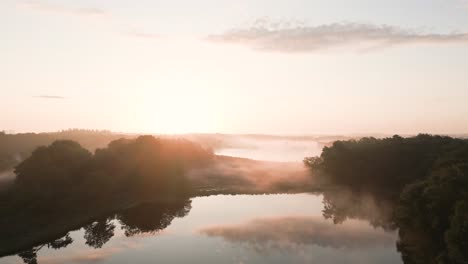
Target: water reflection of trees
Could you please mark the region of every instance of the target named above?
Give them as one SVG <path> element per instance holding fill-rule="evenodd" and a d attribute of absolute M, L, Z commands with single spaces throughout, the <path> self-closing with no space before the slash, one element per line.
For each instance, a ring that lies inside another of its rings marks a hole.
<path fill-rule="evenodd" d="M 39 244 L 39 241 L 50 240 L 41 244 L 56 248 L 50 239 L 59 238 L 68 232 L 85 226 L 85 238 L 87 245 L 99 249 L 113 236 L 115 227 L 111 220 L 115 219 L 121 222 L 127 236 L 160 230 L 168 226 L 174 217 L 185 215 L 189 209 L 186 200 L 192 191 L 185 173 L 186 170 L 205 166 L 212 161 L 213 153 L 192 142 L 175 139 L 162 139 L 149 136 L 141 136 L 133 140 L 123 139 L 112 141 L 107 148 L 96 150 L 94 155 L 75 142 L 64 140 L 56 141 L 49 146 L 39 147 L 25 160 L 15 168 L 16 178 L 10 189 L 0 194 L 0 256 L 17 253 L 22 249 L 25 261 L 34 263 L 36 248 L 23 249 Z M 128 205 L 136 205 L 146 203 L 135 208 L 128 209 Z M 182 201 L 186 202 L 163 202 L 162 201 Z M 156 201 L 160 201 L 156 204 L 149 204 Z"/>
<path fill-rule="evenodd" d="M 152 234 L 156 234 L 169 226 L 174 218 L 186 216 L 191 208 L 191 201 L 187 199 L 167 202 L 149 203 L 141 204 L 131 208 L 123 210 L 109 216 L 100 218 L 83 226 L 85 243 L 89 246 L 96 249 L 103 247 L 114 235 L 116 226 L 113 221 L 118 220 L 126 236 L 132 236 L 145 233 Z M 44 247 L 50 248 L 58 250 L 64 248 L 73 243 L 73 241 L 68 232 L 65 236 L 55 239 L 43 242 L 26 250 L 22 249 L 18 249 L 15 253 L 27 264 L 34 264 L 38 263 L 37 258 L 37 253 Z"/>
<path fill-rule="evenodd" d="M 448 253 L 458 257 L 462 261 L 465 258 L 463 254 L 466 254 L 462 248 L 466 248 L 466 231 L 463 231 L 463 226 L 466 226 L 467 216 L 467 208 L 458 208 L 457 215 L 451 219 L 455 228 L 450 229 L 444 236 L 440 237 L 435 229 L 437 225 L 441 225 L 440 220 L 435 219 L 431 222 L 426 221 L 429 213 L 415 213 L 407 210 L 407 208 L 415 209 L 409 206 L 401 206 L 406 200 L 392 200 L 385 196 L 375 192 L 366 192 L 343 188 L 331 191 L 325 191 L 323 194 L 323 216 L 328 219 L 332 219 L 335 224 L 340 224 L 349 219 L 356 219 L 365 220 L 375 227 L 380 227 L 387 231 L 398 230 L 398 241 L 396 241 L 396 248 L 405 264 L 450 263 L 466 263 L 466 262 L 449 259 Z M 447 249 L 446 242 L 452 242 Z M 408 198 L 412 203 L 416 200 L 412 198 Z"/>
<path fill-rule="evenodd" d="M 48 242 L 39 246 L 36 246 L 31 248 L 27 250 L 25 250 L 19 253 L 18 256 L 23 259 L 24 263 L 29 264 L 36 264 L 37 262 L 37 254 L 39 250 L 46 246 L 49 248 L 57 249 L 64 248 L 71 244 L 73 241 L 68 232 L 66 235 L 61 238 Z"/>
<path fill-rule="evenodd" d="M 304 163 L 311 168 L 319 180 L 331 185 L 342 185 L 356 190 L 374 192 L 380 198 L 385 193 L 393 197 L 394 205 L 388 214 L 399 230 L 399 239 L 397 246 L 405 263 L 468 263 L 468 193 L 468 140 L 455 138 L 420 134 L 414 137 L 404 138 L 396 135 L 390 138 L 365 138 L 358 140 L 334 142 L 332 146 L 324 148 L 320 157 L 306 158 Z M 324 214 L 339 222 L 348 217 L 363 217 L 362 210 L 351 202 L 346 206 L 332 199 L 332 203 L 326 200 Z M 385 221 L 370 214 L 369 221 L 377 225 L 385 225 Z"/>
<path fill-rule="evenodd" d="M 144 233 L 154 234 L 168 227 L 174 218 L 179 217 L 183 217 L 187 215 L 191 208 L 191 201 L 187 200 L 182 200 L 169 203 L 164 206 L 149 203 L 140 205 L 123 211 L 117 214 L 116 218 L 118 219 L 126 236 L 132 236 Z"/>
<path fill-rule="evenodd" d="M 323 212 L 323 216 L 327 219 L 332 219 L 335 224 L 339 224 L 349 219 L 367 220 L 373 227 L 381 227 L 385 230 L 391 231 L 396 229 L 395 223 L 393 217 L 393 212 L 395 205 L 394 201 L 386 197 L 373 193 L 354 190 L 347 188 L 334 189 L 336 190 L 326 191 L 323 194 L 323 203 L 324 207 Z"/>
<path fill-rule="evenodd" d="M 100 248 L 106 243 L 114 236 L 114 232 L 115 226 L 111 221 L 111 219 L 101 219 L 86 226 L 84 228 L 85 233 L 84 236 L 87 245 L 94 248 Z"/>

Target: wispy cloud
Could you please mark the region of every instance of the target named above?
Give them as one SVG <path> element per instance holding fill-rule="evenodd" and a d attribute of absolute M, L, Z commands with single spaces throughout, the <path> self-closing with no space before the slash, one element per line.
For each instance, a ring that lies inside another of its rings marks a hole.
<path fill-rule="evenodd" d="M 335 48 L 352 47 L 362 51 L 389 47 L 399 45 L 419 43 L 436 44 L 452 44 L 457 43 L 468 44 L 468 33 L 449 33 L 445 34 L 431 33 L 423 33 L 418 31 L 405 29 L 399 27 L 387 25 L 378 25 L 358 23 L 340 23 L 326 24 L 315 26 L 308 26 L 301 23 L 281 22 L 273 23 L 268 20 L 263 19 L 256 21 L 252 26 L 232 29 L 221 34 L 209 35 L 207 40 L 219 43 L 227 43 L 243 45 L 256 50 L 289 53 L 299 53 L 314 52 L 326 49 Z"/>
<path fill-rule="evenodd" d="M 33 98 L 46 99 L 64 99 L 66 98 L 62 96 L 50 95 L 35 95 L 37 96 L 33 96 Z"/>
<path fill-rule="evenodd" d="M 97 8 L 74 8 L 59 4 L 54 4 L 48 3 L 41 1 L 27 1 L 20 3 L 21 7 L 40 12 L 56 13 L 83 16 L 100 16 L 108 14 L 105 10 Z"/>
<path fill-rule="evenodd" d="M 85 17 L 104 17 L 107 19 L 115 19 L 110 12 L 103 9 L 98 8 L 82 7 L 73 7 L 68 5 L 52 3 L 41 0 L 32 0 L 20 2 L 18 6 L 23 9 L 37 12 L 57 14 L 76 16 Z M 122 30 L 116 30 L 122 35 L 128 37 L 140 39 L 155 40 L 159 40 L 164 36 L 157 34 L 149 33 L 136 29 L 128 31 Z M 127 25 L 128 28 L 132 28 L 135 25 Z"/>

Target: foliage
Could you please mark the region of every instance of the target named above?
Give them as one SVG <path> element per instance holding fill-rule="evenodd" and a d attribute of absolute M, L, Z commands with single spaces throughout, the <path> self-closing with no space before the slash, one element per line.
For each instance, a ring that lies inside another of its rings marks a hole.
<path fill-rule="evenodd" d="M 75 216 L 70 216 L 60 220 L 50 214 L 44 215 L 47 219 L 47 227 L 54 227 L 62 230 L 60 235 L 53 236 L 51 232 L 47 232 L 46 239 L 39 243 L 33 238 L 28 230 L 20 230 L 15 235 L 25 237 L 31 239 L 32 245 L 22 248 L 20 247 L 16 248 L 7 237 L 0 236 L 0 243 L 11 249 L 11 254 L 16 254 L 23 259 L 23 263 L 32 264 L 37 263 L 38 252 L 45 247 L 57 250 L 66 247 L 74 242 L 68 232 L 80 227 L 84 229 L 84 239 L 87 246 L 97 249 L 102 247 L 114 237 L 117 220 L 120 224 L 126 236 L 130 236 L 147 233 L 150 234 L 156 234 L 169 226 L 173 219 L 186 216 L 191 208 L 191 201 L 187 199 L 179 199 L 168 202 L 145 203 L 129 208 L 106 214 L 103 216 L 81 224 L 74 228 L 67 227 L 67 223 L 74 220 Z M 37 232 L 38 229 L 44 229 L 44 226 L 36 226 L 33 232 Z M 0 256 L 2 255 L 4 248 L 0 248 Z M 28 219 L 16 219 L 20 222 Z M 63 236 L 64 232 L 67 235 Z"/>
<path fill-rule="evenodd" d="M 329 184 L 335 184 L 360 191 L 364 191 L 388 197 L 396 204 L 391 222 L 399 229 L 399 239 L 397 246 L 405 263 L 468 263 L 468 140 L 422 134 L 415 137 L 405 138 L 398 136 L 383 139 L 365 138 L 359 140 L 337 141 L 330 147 L 325 147 L 320 157 L 304 159 L 305 165 L 312 169 L 318 179 Z M 347 209 L 335 200 L 326 200 L 324 215 L 339 221 L 356 215 L 356 211 Z"/>
<path fill-rule="evenodd" d="M 107 219 L 100 219 L 84 227 L 85 232 L 84 237 L 86 241 L 86 245 L 95 248 L 100 248 L 112 238 L 114 234 L 115 225 Z"/>
<path fill-rule="evenodd" d="M 189 191 L 188 181 L 185 177 L 185 170 L 210 163 L 213 153 L 204 149 L 198 145 L 187 140 L 173 139 L 157 139 L 151 136 L 141 136 L 134 140 L 122 139 L 114 141 L 109 144 L 108 148 L 96 150 L 94 158 L 91 162 L 88 170 L 90 174 L 93 185 L 98 191 L 103 189 L 119 189 L 123 186 L 126 192 L 136 192 L 140 195 L 148 194 L 150 197 L 157 193 L 159 197 L 186 195 Z"/>
<path fill-rule="evenodd" d="M 124 137 L 130 137 L 129 135 L 119 134 L 115 134 L 108 131 L 89 130 L 79 129 L 70 129 L 52 133 L 28 133 L 14 134 L 0 133 L 0 171 L 8 170 L 16 166 L 22 161 L 30 156 L 35 149 L 41 146 L 49 145 L 58 140 L 70 140 L 78 142 L 85 148 L 93 152 L 95 149 L 104 147 L 111 141 Z"/>
<path fill-rule="evenodd" d="M 21 198 L 30 200 L 32 196 L 47 199 L 65 198 L 69 200 L 75 198 L 82 200 L 84 194 L 94 200 L 119 193 L 131 196 L 137 195 L 141 198 L 150 198 L 185 195 L 190 191 L 184 172 L 187 168 L 202 166 L 209 163 L 214 154 L 193 143 L 185 140 L 171 139 L 158 139 L 151 136 L 142 136 L 135 139 L 120 139 L 111 142 L 107 148 L 96 150 L 95 156 L 74 141 L 56 141 L 49 146 L 36 148 L 32 155 L 17 166 L 15 171 L 17 175 L 14 188 L 15 196 L 29 196 Z"/>
<path fill-rule="evenodd" d="M 32 156 L 17 166 L 15 170 L 16 176 L 16 184 L 26 191 L 33 194 L 47 193 L 61 191 L 72 188 L 74 185 L 79 184 L 83 167 L 91 158 L 91 153 L 75 142 L 62 140 L 64 141 L 56 141 L 48 147 L 39 147 L 33 152 Z"/>
<path fill-rule="evenodd" d="M 450 228 L 446 231 L 445 235 L 445 239 L 447 246 L 447 253 L 449 258 L 458 263 L 462 263 L 468 259 L 468 201 L 465 199 L 464 201 L 460 201 L 455 204 L 455 209 L 450 221 Z"/>
<path fill-rule="evenodd" d="M 46 236 L 48 229 L 52 233 L 71 228 L 85 221 L 141 204 L 166 203 L 188 199 L 192 192 L 185 173 L 189 169 L 209 165 L 213 157 L 213 153 L 192 142 L 176 139 L 162 139 L 149 136 L 142 136 L 135 139 L 121 139 L 111 142 L 107 148 L 99 149 L 93 155 L 79 144 L 68 140 L 55 141 L 51 145 L 37 148 L 31 156 L 18 165 L 15 170 L 17 176 L 13 186 L 1 194 L 0 201 L 1 216 L 0 225 L 0 254 L 17 245 L 23 245 Z M 88 245 L 100 248 L 113 234 L 113 226 L 106 222 L 88 225 L 85 232 Z M 156 214 L 153 220 L 162 215 L 161 230 L 170 220 L 171 211 L 160 208 L 160 215 Z M 144 232 L 160 226 L 155 222 L 147 226 L 137 223 L 129 224 L 132 233 L 136 232 L 135 227 L 141 227 Z M 34 262 L 34 250 L 23 254 L 25 258 Z M 184 206 L 172 206 L 176 212 Z M 123 224 L 131 222 L 132 218 L 127 216 L 128 221 L 122 221 Z M 133 215 L 122 213 L 123 216 Z M 99 232 L 100 236 L 92 235 Z"/>
<path fill-rule="evenodd" d="M 435 170 L 427 179 L 407 186 L 401 194 L 400 202 L 395 213 L 395 217 L 399 227 L 400 240 L 398 246 L 406 263 L 436 263 L 434 259 L 441 263 L 466 263 L 468 259 L 468 212 L 467 208 L 468 198 L 468 164 L 456 164 Z M 425 254 L 410 254 L 416 250 L 420 252 L 425 252 Z"/>
<path fill-rule="evenodd" d="M 324 147 L 321 157 L 307 158 L 303 161 L 320 177 L 325 177 L 330 184 L 341 184 L 358 188 L 378 188 L 392 191 L 399 194 L 406 184 L 425 178 L 436 161 L 448 153 L 462 149 L 468 150 L 468 141 L 441 136 L 433 136 L 421 134 L 415 137 L 405 138 L 398 136 L 383 139 L 369 138 L 364 138 L 357 140 L 337 141 L 330 147 Z"/>
<path fill-rule="evenodd" d="M 135 207 L 119 212 L 116 217 L 119 220 L 125 235 L 129 237 L 145 233 L 154 234 L 168 227 L 174 218 L 186 216 L 191 209 L 191 200 L 176 200 L 171 202 L 165 203 L 163 205 L 156 203 L 148 204 L 141 204 Z"/>

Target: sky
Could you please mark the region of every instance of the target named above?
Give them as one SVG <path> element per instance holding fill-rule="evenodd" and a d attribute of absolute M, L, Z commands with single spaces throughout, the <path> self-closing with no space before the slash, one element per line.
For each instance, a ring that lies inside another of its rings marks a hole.
<path fill-rule="evenodd" d="M 326 134 L 377 133 L 398 134 L 431 133 L 438 134 L 468 133 L 468 0 L 357 0 L 349 1 L 327 0 L 200 0 L 196 1 L 118 0 L 1 0 L 0 5 L 0 96 L 0 130 L 23 132 L 54 131 L 71 128 L 104 129 L 122 132 L 155 133 L 178 133 L 201 132 L 211 133 Z"/>

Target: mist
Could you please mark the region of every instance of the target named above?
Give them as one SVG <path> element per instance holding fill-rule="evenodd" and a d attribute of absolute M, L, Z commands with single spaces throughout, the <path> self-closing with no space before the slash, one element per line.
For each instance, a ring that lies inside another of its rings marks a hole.
<path fill-rule="evenodd" d="M 316 156 L 321 154 L 322 146 L 317 140 L 289 139 L 280 137 L 276 138 L 256 138 L 245 136 L 236 136 L 230 138 L 229 141 L 230 145 L 228 147 L 222 148 L 216 151 L 216 154 L 221 155 L 239 157 L 257 160 L 268 161 L 291 162 L 301 162 L 305 156 L 311 155 Z"/>
<path fill-rule="evenodd" d="M 268 193 L 295 192 L 312 188 L 314 182 L 308 169 L 302 163 L 296 162 L 281 162 L 261 161 L 225 156 L 216 156 L 215 161 L 208 167 L 194 169 L 189 171 L 187 175 L 196 187 L 196 189 L 213 191 L 214 193 L 221 192 L 235 192 L 248 193 L 253 192 Z"/>
<path fill-rule="evenodd" d="M 0 172 L 0 191 L 2 191 L 8 188 L 13 182 L 15 178 L 15 175 L 13 170 L 7 170 L 9 171 L 4 171 Z"/>

